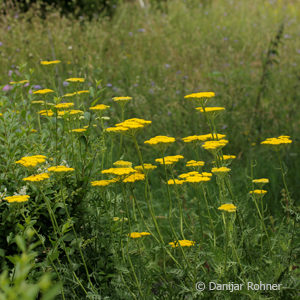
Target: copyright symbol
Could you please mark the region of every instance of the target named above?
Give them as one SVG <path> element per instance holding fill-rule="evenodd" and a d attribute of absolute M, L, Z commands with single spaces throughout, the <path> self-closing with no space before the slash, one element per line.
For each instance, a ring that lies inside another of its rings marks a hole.
<path fill-rule="evenodd" d="M 195 286 L 197 291 L 201 291 L 205 290 L 205 284 L 202 282 L 197 282 Z"/>

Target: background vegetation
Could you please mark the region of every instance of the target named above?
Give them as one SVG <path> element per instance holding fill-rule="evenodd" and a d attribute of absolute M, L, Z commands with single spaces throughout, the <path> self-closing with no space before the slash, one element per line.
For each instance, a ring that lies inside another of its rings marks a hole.
<path fill-rule="evenodd" d="M 65 79 L 71 77 L 83 77 L 87 80 L 79 87 L 90 90 L 89 96 L 81 97 L 76 107 L 86 111 L 95 100 L 111 106 L 105 128 L 121 120 L 120 106 L 112 105 L 112 96 L 130 96 L 134 99 L 126 106 L 126 118 L 136 117 L 151 120 L 153 124 L 137 137 L 146 162 L 151 162 L 159 156 L 149 147 L 142 144 L 145 139 L 162 134 L 176 137 L 179 141 L 168 149 L 168 155 L 182 154 L 189 159 L 195 159 L 195 153 L 181 142 L 180 138 L 191 135 L 209 133 L 209 128 L 204 120 L 183 97 L 189 93 L 201 91 L 214 91 L 217 95 L 209 104 L 227 107 L 218 122 L 218 132 L 226 134 L 230 142 L 225 153 L 235 154 L 238 158 L 233 162 L 231 174 L 235 196 L 241 201 L 243 219 L 248 225 L 239 241 L 249 240 L 248 246 L 239 245 L 244 268 L 242 273 L 253 281 L 258 280 L 253 274 L 261 272 L 263 280 L 283 280 L 288 289 L 278 294 L 260 294 L 261 299 L 275 298 L 296 299 L 299 280 L 299 240 L 290 241 L 299 207 L 299 155 L 300 117 L 299 104 L 300 66 L 299 11 L 296 1 L 188 1 L 155 2 L 142 9 L 139 3 L 134 1 L 114 3 L 113 12 L 106 12 L 100 7 L 96 15 L 91 15 L 91 6 L 76 6 L 74 17 L 56 8 L 47 8 L 43 14 L 37 5 L 23 13 L 6 6 L 5 14 L 1 16 L 0 39 L 1 96 L 0 105 L 1 113 L 6 113 L 1 125 L 0 192 L 3 198 L 23 188 L 24 184 L 21 179 L 27 174 L 13 163 L 23 156 L 31 154 L 55 154 L 53 123 L 42 122 L 43 131 L 38 137 L 29 134 L 28 129 L 37 129 L 37 109 L 29 105 L 34 98 L 32 91 L 39 88 L 54 88 L 57 96 L 74 91 L 74 86 L 66 84 Z M 64 240 L 72 260 L 71 269 L 62 242 L 56 242 L 60 251 L 50 250 L 54 238 L 52 226 L 42 197 L 36 190 L 29 188 L 32 198 L 36 200 L 25 214 L 25 219 L 11 210 L 5 201 L 1 202 L 1 267 L 13 271 L 18 261 L 7 259 L 13 255 L 33 251 L 15 244 L 15 236 L 22 236 L 23 241 L 42 242 L 35 234 L 35 241 L 29 233 L 33 226 L 45 239 L 45 246 L 48 252 L 39 245 L 37 263 L 28 276 L 30 282 L 36 284 L 35 291 L 44 291 L 37 284 L 45 270 L 53 272 L 53 281 L 63 283 L 67 299 L 83 297 L 84 293 L 72 271 L 81 274 L 80 280 L 90 295 L 98 295 L 99 299 L 124 298 L 140 297 L 128 260 L 121 262 L 122 254 L 118 248 L 121 228 L 109 221 L 113 216 L 112 208 L 103 207 L 103 196 L 91 189 L 89 182 L 99 176 L 101 168 L 100 160 L 91 168 L 95 154 L 106 153 L 104 167 L 109 168 L 112 162 L 122 158 L 139 164 L 133 143 L 125 139 L 121 153 L 109 148 L 117 142 L 110 141 L 103 149 L 101 134 L 93 132 L 87 144 L 84 137 L 78 140 L 78 152 L 73 167 L 79 169 L 78 173 L 64 182 L 63 193 L 70 199 L 69 208 L 76 229 L 86 246 L 83 250 L 95 290 L 88 282 L 79 251 L 73 236 L 66 229 Z M 145 273 L 140 273 L 138 279 L 148 298 L 173 299 L 200 297 L 189 280 L 187 270 L 180 270 L 170 262 L 161 258 L 163 251 L 154 247 L 155 242 L 150 242 L 142 249 L 150 249 L 135 261 L 136 247 L 127 250 L 134 258 L 134 267 L 145 266 Z M 261 233 L 254 235 L 259 218 L 253 216 L 252 203 L 247 195 L 251 187 L 251 178 L 269 177 L 270 181 L 266 197 L 266 221 L 268 230 L 273 233 L 274 253 L 268 258 L 268 251 L 264 249 L 255 257 Z M 286 192 L 276 158 L 259 143 L 266 138 L 281 135 L 290 135 L 293 141 L 288 151 L 283 151 L 284 171 L 294 205 L 293 211 L 285 212 Z M 207 245 L 190 253 L 190 261 L 199 261 L 195 275 L 201 281 L 212 280 L 217 273 L 215 261 L 222 260 L 221 248 L 213 251 Z M 164 221 L 168 213 L 163 170 L 151 180 L 154 208 L 162 220 L 160 224 L 168 238 L 172 237 L 168 223 Z M 106 196 L 122 212 L 122 191 L 117 189 Z M 56 200 L 62 189 L 54 183 L 47 187 L 47 198 Z M 28 78 L 31 84 L 20 92 L 8 83 Z M 58 200 L 59 226 L 67 224 L 68 218 L 62 205 Z M 50 69 L 40 65 L 40 60 L 60 59 L 62 63 Z M 64 160 L 71 164 L 69 147 L 64 148 L 62 141 L 60 163 Z M 219 196 L 216 186 L 210 188 L 211 206 Z M 229 281 L 239 281 L 239 274 L 231 270 L 225 278 Z M 246 247 L 258 263 L 253 267 L 247 259 Z M 168 277 L 161 272 L 162 260 L 169 264 Z M 59 258 L 61 262 L 56 273 L 50 263 Z M 202 276 L 203 266 L 207 263 L 213 271 Z M 138 200 L 143 204 L 143 187 L 137 189 Z M 198 193 L 182 194 L 185 199 L 194 199 Z M 212 157 L 203 152 L 200 160 L 210 161 Z M 220 223 L 216 223 L 222 240 Z M 91 115 L 87 113 L 85 117 L 92 122 Z M 55 286 L 54 294 L 62 290 Z M 197 229 L 193 237 L 197 241 Z M 184 164 L 178 164 L 179 171 Z M 286 222 L 293 215 L 293 221 Z M 144 202 L 143 210 L 148 211 Z"/>

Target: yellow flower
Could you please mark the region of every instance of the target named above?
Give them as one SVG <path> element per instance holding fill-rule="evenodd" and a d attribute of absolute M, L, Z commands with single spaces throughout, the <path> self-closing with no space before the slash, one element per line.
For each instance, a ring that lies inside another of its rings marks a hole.
<path fill-rule="evenodd" d="M 32 104 L 43 104 L 46 102 L 42 100 L 37 100 L 35 101 L 31 101 Z"/>
<path fill-rule="evenodd" d="M 79 95 L 82 94 L 86 93 L 90 93 L 90 91 L 88 90 L 83 90 L 75 92 L 75 93 Z"/>
<path fill-rule="evenodd" d="M 34 91 L 33 94 L 43 94 L 52 93 L 55 91 L 51 89 L 42 89 L 40 90 Z"/>
<path fill-rule="evenodd" d="M 31 129 L 32 134 L 33 133 L 37 133 L 37 130 L 35 129 Z"/>
<path fill-rule="evenodd" d="M 111 98 L 114 100 L 112 101 L 118 102 L 125 103 L 129 101 L 130 100 L 132 100 L 132 97 L 124 96 L 126 97 L 115 97 Z"/>
<path fill-rule="evenodd" d="M 205 172 L 201 172 L 203 173 L 199 174 L 205 177 L 212 177 L 212 173 Z"/>
<path fill-rule="evenodd" d="M 200 135 L 196 135 L 190 136 L 183 138 L 182 137 L 183 142 L 187 143 L 191 142 L 195 142 L 199 141 L 203 142 L 209 140 L 215 140 L 215 139 L 219 140 L 227 136 L 223 134 L 219 134 L 215 133 L 213 136 L 210 132 L 210 134 Z"/>
<path fill-rule="evenodd" d="M 65 166 L 60 165 L 58 166 L 53 166 L 49 168 L 48 169 L 49 172 L 70 172 L 74 171 L 74 168 L 70 168 Z"/>
<path fill-rule="evenodd" d="M 51 110 L 42 110 L 38 112 L 40 113 L 39 114 L 43 116 L 49 116 L 50 117 L 54 115 L 54 112 Z"/>
<path fill-rule="evenodd" d="M 115 125 L 115 127 L 111 127 L 106 129 L 106 131 L 111 132 L 115 132 L 120 133 L 125 132 L 129 132 L 129 134 L 134 135 L 135 135 L 138 131 L 139 130 L 152 123 L 152 121 L 148 121 L 143 119 L 136 118 L 132 118 L 124 121 Z"/>
<path fill-rule="evenodd" d="M 142 236 L 142 234 L 138 232 L 133 232 L 127 235 L 131 238 L 141 238 Z"/>
<path fill-rule="evenodd" d="M 128 167 L 132 167 L 132 163 L 128 161 L 120 160 L 117 161 L 112 164 L 117 167 L 123 168 L 124 166 L 124 168 Z"/>
<path fill-rule="evenodd" d="M 0 116 L 3 116 L 2 112 L 1 114 L 0 112 Z"/>
<path fill-rule="evenodd" d="M 110 127 L 105 130 L 108 132 L 113 132 L 120 133 L 124 132 L 129 131 L 129 128 L 119 126 L 117 127 Z"/>
<path fill-rule="evenodd" d="M 86 80 L 83 78 L 69 78 L 65 80 L 68 82 L 83 82 Z"/>
<path fill-rule="evenodd" d="M 57 111 L 58 118 L 59 117 L 63 116 L 69 113 L 69 111 Z"/>
<path fill-rule="evenodd" d="M 125 183 L 133 183 L 133 182 L 145 180 L 145 175 L 140 173 L 137 173 L 130 175 L 125 179 L 122 181 Z"/>
<path fill-rule="evenodd" d="M 195 108 L 195 109 L 203 113 L 205 112 L 207 113 L 211 113 L 225 110 L 225 108 L 223 107 L 206 107 L 205 106 L 204 111 L 202 107 L 199 107 Z"/>
<path fill-rule="evenodd" d="M 215 96 L 215 93 L 213 92 L 201 92 L 197 93 L 193 93 L 185 96 L 184 98 L 188 99 L 189 98 L 195 99 L 204 98 L 210 98 Z"/>
<path fill-rule="evenodd" d="M 168 185 L 172 185 L 176 184 L 180 185 L 184 183 L 184 180 L 180 180 L 176 179 L 172 180 L 174 179 L 170 179 L 170 181 L 169 179 L 167 183 Z"/>
<path fill-rule="evenodd" d="M 181 155 L 176 155 L 174 156 L 167 156 L 163 158 L 159 158 L 155 159 L 155 161 L 163 165 L 165 162 L 165 165 L 172 165 L 174 163 L 178 162 L 179 160 L 185 158 Z"/>
<path fill-rule="evenodd" d="M 62 96 L 65 97 L 71 97 L 77 95 L 79 95 L 85 93 L 90 93 L 89 90 L 84 90 L 75 92 L 72 93 L 68 93 Z"/>
<path fill-rule="evenodd" d="M 199 161 L 191 160 L 187 162 L 186 165 L 188 167 L 203 167 L 205 163 L 204 161 Z"/>
<path fill-rule="evenodd" d="M 51 176 L 47 173 L 43 173 L 35 175 L 34 175 L 24 178 L 23 177 L 23 181 L 37 182 L 42 181 L 49 178 Z"/>
<path fill-rule="evenodd" d="M 147 171 L 153 170 L 157 168 L 157 166 L 147 163 L 143 163 L 145 164 L 142 166 L 142 165 L 134 167 L 134 169 L 135 169 L 140 172 L 143 172 L 143 166 L 144 166 L 144 170 Z"/>
<path fill-rule="evenodd" d="M 234 159 L 237 157 L 234 155 L 224 155 L 220 158 L 223 159 L 224 161 L 227 160 Z"/>
<path fill-rule="evenodd" d="M 173 143 L 175 142 L 175 138 L 166 136 L 157 136 L 155 137 L 154 137 L 144 142 L 146 144 L 154 145 L 161 144 L 168 144 Z"/>
<path fill-rule="evenodd" d="M 254 183 L 261 184 L 265 184 L 269 183 L 269 179 L 265 178 L 260 178 L 262 179 L 255 179 L 251 181 Z"/>
<path fill-rule="evenodd" d="M 218 168 L 212 168 L 211 172 L 218 175 L 221 174 L 227 173 L 230 172 L 231 169 L 226 167 L 220 167 Z"/>
<path fill-rule="evenodd" d="M 12 85 L 15 84 L 20 84 L 29 83 L 29 80 L 22 80 L 20 81 L 16 82 L 14 81 L 8 83 Z"/>
<path fill-rule="evenodd" d="M 225 146 L 229 142 L 226 140 L 222 139 L 220 140 L 210 141 L 206 141 L 202 146 L 204 149 L 209 150 L 219 150 Z"/>
<path fill-rule="evenodd" d="M 179 247 L 179 245 L 182 247 L 187 247 L 194 246 L 196 242 L 195 241 L 187 240 L 177 240 L 179 241 L 170 242 L 169 245 L 171 245 L 172 249 L 173 248 Z"/>
<path fill-rule="evenodd" d="M 95 106 L 88 108 L 91 110 L 105 110 L 109 108 L 110 106 L 102 104 L 99 104 Z"/>
<path fill-rule="evenodd" d="M 249 192 L 251 194 L 260 195 L 264 195 L 268 192 L 265 190 L 261 190 L 257 189 Z"/>
<path fill-rule="evenodd" d="M 196 171 L 191 171 L 193 172 L 184 173 L 179 175 L 178 177 L 181 178 L 187 178 L 187 177 L 200 175 L 200 173 Z"/>
<path fill-rule="evenodd" d="M 60 103 L 56 105 L 55 104 L 55 108 L 60 109 L 70 108 L 70 107 L 74 106 L 74 103 L 70 102 L 71 103 Z"/>
<path fill-rule="evenodd" d="M 37 164 L 45 162 L 46 158 L 46 156 L 40 155 L 36 155 L 32 156 L 29 156 L 23 157 L 19 160 L 14 163 L 20 164 L 26 167 L 35 167 Z"/>
<path fill-rule="evenodd" d="M 185 178 L 185 181 L 189 183 L 195 183 L 206 182 L 211 180 L 211 178 L 207 176 L 202 176 L 201 174 L 199 175 L 195 175 L 189 176 Z"/>
<path fill-rule="evenodd" d="M 77 129 L 73 129 L 71 130 L 72 132 L 81 133 L 87 131 L 87 129 L 85 128 L 81 128 Z"/>
<path fill-rule="evenodd" d="M 147 232 L 141 232 L 139 233 L 143 236 L 147 236 L 152 234 L 148 232 Z"/>
<path fill-rule="evenodd" d="M 109 180 L 100 180 L 98 181 L 92 181 L 91 184 L 93 186 L 98 186 L 103 187 L 107 186 L 115 181 Z"/>
<path fill-rule="evenodd" d="M 18 202 L 18 203 L 23 202 L 27 202 L 29 200 L 30 196 L 28 195 L 15 195 L 13 196 L 9 196 L 4 198 L 4 200 L 8 201 L 9 203 Z"/>
<path fill-rule="evenodd" d="M 41 61 L 40 64 L 42 65 L 46 65 L 57 64 L 61 62 L 60 60 L 56 60 L 52 61 Z"/>
<path fill-rule="evenodd" d="M 84 114 L 82 113 L 85 113 L 81 110 L 71 110 L 69 111 L 70 115 Z"/>
<path fill-rule="evenodd" d="M 134 173 L 138 172 L 134 169 L 130 167 L 125 167 L 127 168 L 112 168 L 104 170 L 101 171 L 102 174 L 110 174 L 120 176 L 129 175 L 133 173 Z"/>
<path fill-rule="evenodd" d="M 292 143 L 292 141 L 289 136 L 280 136 L 276 138 L 267 138 L 265 141 L 261 142 L 261 144 L 274 146 L 278 146 L 286 144 L 288 144 Z"/>
<path fill-rule="evenodd" d="M 237 207 L 233 204 L 224 204 L 222 205 L 217 209 L 229 212 L 236 212 Z"/>

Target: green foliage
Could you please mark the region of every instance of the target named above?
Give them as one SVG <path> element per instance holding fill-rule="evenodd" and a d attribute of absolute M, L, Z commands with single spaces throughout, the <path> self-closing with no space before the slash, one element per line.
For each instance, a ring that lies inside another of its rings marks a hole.
<path fill-rule="evenodd" d="M 42 21 L 34 9 L 14 18 L 9 13 L 2 19 L 0 52 L 1 56 L 0 129 L 0 260 L 2 270 L 0 290 L 4 297 L 28 290 L 28 299 L 42 298 L 78 299 L 296 299 L 299 287 L 299 194 L 299 112 L 297 108 L 299 72 L 297 66 L 300 57 L 295 51 L 300 45 L 297 38 L 299 13 L 292 1 L 271 3 L 256 1 L 250 3 L 238 1 L 168 1 L 142 9 L 138 1 L 118 4 L 113 18 L 83 23 L 71 17 L 67 19 L 50 10 Z M 120 180 L 105 187 L 94 187 L 90 182 L 112 178 L 100 171 L 113 167 L 113 163 L 120 159 L 130 161 L 135 166 L 145 163 L 157 164 L 157 168 L 149 173 L 146 180 L 133 183 L 124 183 Z M 219 164 L 230 167 L 231 171 L 223 177 L 213 176 L 210 181 L 202 185 L 166 185 L 167 181 L 191 170 L 186 167 L 186 162 L 193 159 L 206 161 L 202 171 L 208 172 Z M 280 283 L 284 288 L 279 291 L 253 291 L 245 289 L 239 292 L 209 291 L 197 292 L 195 286 L 197 281 L 225 283 Z M 230 143 L 217 155 L 213 155 L 198 144 L 184 143 L 181 138 L 192 135 L 206 134 L 212 131 L 225 134 Z M 208 100 L 207 106 L 223 106 L 227 109 L 212 120 L 195 111 L 195 104 L 183 97 L 189 93 L 214 90 L 217 96 Z M 109 134 L 106 129 L 127 119 L 135 117 L 153 121 L 134 137 Z M 170 144 L 163 154 L 143 142 L 157 134 L 176 137 L 176 143 Z M 293 143 L 275 152 L 260 143 L 264 138 L 290 134 Z M 267 194 L 260 198 L 248 193 L 256 188 L 251 179 L 268 177 Z M 45 161 L 30 169 L 15 163 L 23 156 L 46 155 Z M 178 154 L 185 156 L 171 168 L 165 168 L 154 160 L 159 157 Z M 72 102 L 81 113 L 72 116 L 54 108 L 55 103 Z M 28 202 L 10 203 L 4 197 L 25 193 L 31 197 Z M 51 178 L 40 182 L 24 182 L 25 177 L 46 172 Z M 172 248 L 169 243 L 183 238 L 196 242 L 193 246 Z M 48 167 L 62 164 L 75 169 L 69 172 L 49 173 Z M 237 207 L 237 213 L 222 212 L 217 208 L 223 203 L 234 203 Z M 261 128 L 256 131 L 255 113 L 258 94 Z M 132 96 L 125 106 L 111 100 L 116 96 Z M 231 162 L 220 161 L 220 153 L 236 154 L 236 159 Z M 94 111 L 89 108 L 99 104 L 110 105 L 106 111 Z M 39 95 L 32 93 L 41 88 L 53 89 L 54 93 Z M 148 232 L 152 234 L 136 238 L 127 236 L 133 232 Z M 40 60 L 62 60 L 59 64 L 41 65 Z M 69 77 L 83 77 L 85 82 L 66 82 Z M 53 116 L 40 115 L 39 110 L 53 110 Z M 87 92 L 69 97 L 65 95 L 80 90 Z M 28 83 L 8 84 L 27 79 Z M 51 271 L 51 281 L 43 276 Z M 44 104 L 36 104 L 34 100 L 43 100 Z M 72 129 L 87 129 L 74 133 Z"/>
<path fill-rule="evenodd" d="M 37 299 L 38 294 L 42 300 L 46 300 L 55 299 L 55 297 L 59 292 L 59 286 L 57 285 L 51 286 L 51 274 L 48 272 L 42 275 L 38 275 L 36 279 L 36 283 L 32 283 L 30 279 L 31 275 L 36 267 L 34 262 L 38 254 L 33 250 L 37 247 L 38 243 L 30 243 L 34 234 L 33 230 L 28 226 L 24 231 L 23 236 L 19 235 L 15 236 L 14 240 L 21 252 L 19 255 L 9 256 L 5 257 L 13 264 L 10 274 L 6 268 L 0 275 L 0 300 L 13 300 L 17 299 L 32 300 Z"/>

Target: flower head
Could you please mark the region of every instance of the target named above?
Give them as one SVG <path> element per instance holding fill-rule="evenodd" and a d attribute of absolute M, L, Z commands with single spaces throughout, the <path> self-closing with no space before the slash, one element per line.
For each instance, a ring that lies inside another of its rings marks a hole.
<path fill-rule="evenodd" d="M 236 212 L 237 207 L 233 204 L 224 204 L 222 205 L 217 209 L 229 212 Z"/>
<path fill-rule="evenodd" d="M 175 142 L 175 138 L 166 136 L 157 136 L 155 137 L 154 137 L 144 142 L 146 144 L 152 145 L 163 144 L 168 144 L 173 143 Z"/>
<path fill-rule="evenodd" d="M 92 181 L 91 184 L 92 186 L 96 186 L 103 187 L 107 186 L 116 181 L 112 180 L 100 180 L 98 181 Z"/>
<path fill-rule="evenodd" d="M 88 108 L 91 110 L 95 110 L 95 111 L 99 110 L 100 111 L 108 109 L 110 106 L 102 104 L 99 104 L 95 106 Z"/>
<path fill-rule="evenodd" d="M 131 232 L 131 233 L 127 235 L 131 238 L 142 238 L 140 237 L 151 235 L 151 233 L 147 232 Z"/>
<path fill-rule="evenodd" d="M 68 82 L 83 82 L 86 80 L 83 78 L 69 78 L 65 80 Z"/>
<path fill-rule="evenodd" d="M 215 96 L 215 93 L 213 92 L 199 92 L 197 93 L 193 93 L 185 96 L 184 98 L 187 99 L 191 98 L 192 99 L 210 98 Z"/>
<path fill-rule="evenodd" d="M 17 82 L 13 81 L 12 81 L 8 83 L 12 85 L 15 84 L 22 84 L 29 83 L 29 80 L 22 80 Z"/>
<path fill-rule="evenodd" d="M 43 116 L 47 116 L 50 117 L 54 115 L 54 112 L 51 110 L 42 110 L 38 112 L 40 113 L 39 114 Z"/>
<path fill-rule="evenodd" d="M 102 174 L 109 174 L 119 176 L 129 175 L 137 172 L 136 170 L 130 167 L 126 167 L 124 168 L 112 168 L 104 170 L 101 171 Z"/>
<path fill-rule="evenodd" d="M 143 172 L 145 169 L 145 172 L 156 169 L 158 167 L 156 166 L 148 163 L 144 163 L 143 166 L 141 165 L 140 165 L 133 168 L 140 172 Z M 143 167 L 144 166 L 144 169 Z"/>
<path fill-rule="evenodd" d="M 208 140 L 213 140 L 217 139 L 218 140 L 222 139 L 227 136 L 223 134 L 219 134 L 215 133 L 212 135 L 210 132 L 209 134 L 201 135 L 196 135 L 190 136 L 183 138 L 182 137 L 183 142 L 188 143 L 192 142 L 196 142 L 201 141 L 199 142 L 204 142 Z"/>
<path fill-rule="evenodd" d="M 135 118 L 131 118 L 115 125 L 115 127 L 111 127 L 106 129 L 106 131 L 111 132 L 123 133 L 123 132 L 127 133 L 131 135 L 135 135 L 139 130 L 152 123 L 152 121 L 148 121 L 143 119 Z"/>
<path fill-rule="evenodd" d="M 265 178 L 260 178 L 262 179 L 256 179 L 252 180 L 253 183 L 260 184 L 265 184 L 269 183 L 269 179 Z"/>
<path fill-rule="evenodd" d="M 231 169 L 226 167 L 221 167 L 217 168 L 212 168 L 211 172 L 218 175 L 223 175 L 221 174 L 227 173 L 231 171 Z"/>
<path fill-rule="evenodd" d="M 235 159 L 237 157 L 234 155 L 224 155 L 221 157 L 221 161 L 223 158 L 224 161 L 229 160 Z"/>
<path fill-rule="evenodd" d="M 42 100 L 34 100 L 30 102 L 33 104 L 43 104 L 46 102 Z"/>
<path fill-rule="evenodd" d="M 23 177 L 23 181 L 36 182 L 42 181 L 49 178 L 51 176 L 47 173 L 43 173 L 35 175 L 34 175 L 24 178 Z"/>
<path fill-rule="evenodd" d="M 280 136 L 276 138 L 267 138 L 265 141 L 261 142 L 261 144 L 266 145 L 274 146 L 274 147 L 276 150 L 278 146 L 284 145 L 292 143 L 292 139 L 291 141 L 290 136 Z"/>
<path fill-rule="evenodd" d="M 137 172 L 139 173 L 135 173 L 130 175 L 123 180 L 124 183 L 133 183 L 133 182 L 145 180 L 145 175 L 141 173 Z"/>
<path fill-rule="evenodd" d="M 60 60 L 55 60 L 51 61 L 41 61 L 40 64 L 43 65 L 48 65 L 57 64 L 61 62 Z"/>
<path fill-rule="evenodd" d="M 9 203 L 18 202 L 18 203 L 23 202 L 27 202 L 29 200 L 30 196 L 28 195 L 15 195 L 13 196 L 9 196 L 4 198 L 4 200 L 8 201 Z"/>
<path fill-rule="evenodd" d="M 205 163 L 204 161 L 199 161 L 191 160 L 187 162 L 186 165 L 188 167 L 203 167 Z"/>
<path fill-rule="evenodd" d="M 69 113 L 71 115 L 75 115 L 81 114 L 85 113 L 81 110 L 70 110 Z"/>
<path fill-rule="evenodd" d="M 180 185 L 184 183 L 184 180 L 175 179 L 172 179 L 168 180 L 167 184 L 170 185 L 174 185 L 175 184 Z"/>
<path fill-rule="evenodd" d="M 207 150 L 211 150 L 212 151 L 217 150 L 217 151 L 224 147 L 228 142 L 227 140 L 221 139 L 222 140 L 206 141 L 202 146 L 203 148 Z"/>
<path fill-rule="evenodd" d="M 262 196 L 266 194 L 268 192 L 265 190 L 260 189 L 256 189 L 251 191 L 248 193 L 256 195 L 261 195 Z"/>
<path fill-rule="evenodd" d="M 128 167 L 132 167 L 132 163 L 128 161 L 120 160 L 117 161 L 112 164 L 117 167 L 124 168 Z"/>
<path fill-rule="evenodd" d="M 77 129 L 72 129 L 71 132 L 81 133 L 87 131 L 87 129 L 85 128 L 79 128 Z"/>
<path fill-rule="evenodd" d="M 52 93 L 55 91 L 51 89 L 39 89 L 41 90 L 34 91 L 33 94 L 43 94 Z"/>
<path fill-rule="evenodd" d="M 185 158 L 181 155 L 175 155 L 173 156 L 166 156 L 163 158 L 158 158 L 154 160 L 162 165 L 164 164 L 167 165 L 171 165 L 179 161 L 179 160 Z"/>
<path fill-rule="evenodd" d="M 124 96 L 122 97 L 115 97 L 111 98 L 114 99 L 112 100 L 118 103 L 124 103 L 124 104 L 133 99 L 131 98 L 133 97 Z"/>
<path fill-rule="evenodd" d="M 195 108 L 195 109 L 202 113 L 213 113 L 225 110 L 225 108 L 223 107 L 205 107 L 203 110 L 203 107 L 199 107 Z"/>
<path fill-rule="evenodd" d="M 205 176 L 204 176 L 201 174 L 197 175 L 192 175 L 185 178 L 185 182 L 192 183 L 199 183 L 206 182 L 211 180 L 211 177 Z"/>
<path fill-rule="evenodd" d="M 74 103 L 70 102 L 68 103 L 60 103 L 54 106 L 55 108 L 60 109 L 66 109 L 74 106 Z"/>
<path fill-rule="evenodd" d="M 29 156 L 23 157 L 19 160 L 14 163 L 20 164 L 26 167 L 35 167 L 37 164 L 45 162 L 46 158 L 46 156 L 40 155 L 36 155 L 32 156 Z"/>
<path fill-rule="evenodd" d="M 179 241 L 170 242 L 169 245 L 171 245 L 172 249 L 173 248 L 179 247 L 179 245 L 182 247 L 187 247 L 194 246 L 196 242 L 195 241 L 187 240 L 177 240 Z"/>
<path fill-rule="evenodd" d="M 64 172 L 70 172 L 74 171 L 74 168 L 71 168 L 61 165 L 57 166 L 53 166 L 49 168 L 48 169 L 49 172 L 61 173 Z"/>

